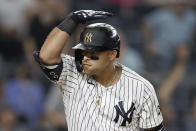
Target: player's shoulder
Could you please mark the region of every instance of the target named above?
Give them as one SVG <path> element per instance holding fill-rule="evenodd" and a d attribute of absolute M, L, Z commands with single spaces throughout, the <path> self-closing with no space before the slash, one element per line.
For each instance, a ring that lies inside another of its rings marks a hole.
<path fill-rule="evenodd" d="M 61 56 L 63 63 L 66 63 L 70 65 L 75 66 L 75 57 L 71 56 L 67 54 L 62 53 Z"/>
<path fill-rule="evenodd" d="M 122 65 L 122 74 L 129 79 L 132 79 L 141 83 L 145 86 L 143 87 L 153 88 L 152 84 L 145 78 L 136 72 L 129 68 L 124 65 Z"/>
<path fill-rule="evenodd" d="M 61 57 L 63 60 L 67 60 L 74 61 L 75 59 L 76 58 L 72 56 L 67 54 L 62 53 L 61 56 Z"/>
<path fill-rule="evenodd" d="M 144 78 L 136 72 L 133 70 L 124 65 L 122 65 L 122 74 L 126 76 L 125 77 L 132 79 L 138 80 L 139 81 L 143 81 Z"/>
<path fill-rule="evenodd" d="M 68 73 L 68 74 L 71 73 L 71 74 L 76 76 L 80 74 L 77 73 L 79 73 L 76 68 L 75 59 L 74 57 L 67 54 L 61 54 L 61 58 L 63 63 L 63 72 Z"/>
<path fill-rule="evenodd" d="M 155 90 L 153 85 L 145 78 L 137 73 L 131 69 L 123 65 L 122 68 L 122 76 L 123 74 L 126 78 L 127 76 L 128 81 L 130 79 L 135 82 L 138 83 L 142 84 L 140 85 L 142 86 L 136 86 L 134 87 L 138 89 L 136 90 L 140 89 L 141 92 L 143 92 L 142 94 L 146 96 L 146 98 L 150 96 L 155 96 Z"/>

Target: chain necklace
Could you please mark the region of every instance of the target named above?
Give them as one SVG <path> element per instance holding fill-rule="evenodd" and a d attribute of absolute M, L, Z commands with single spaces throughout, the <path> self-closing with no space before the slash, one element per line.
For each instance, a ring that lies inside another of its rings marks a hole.
<path fill-rule="evenodd" d="M 97 100 L 97 104 L 100 105 L 101 97 L 99 94 L 98 89 L 98 87 L 96 83 L 97 96 L 98 97 Z M 117 73 L 116 67 L 115 69 L 115 74 L 112 79 L 109 83 L 110 86 L 114 81 L 116 77 Z"/>

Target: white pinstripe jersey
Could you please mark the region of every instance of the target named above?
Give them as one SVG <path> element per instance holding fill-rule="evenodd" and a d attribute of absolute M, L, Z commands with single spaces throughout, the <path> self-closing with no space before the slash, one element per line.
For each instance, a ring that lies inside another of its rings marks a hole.
<path fill-rule="evenodd" d="M 86 75 L 78 72 L 75 65 L 74 58 L 68 55 L 61 55 L 63 63 L 63 69 L 59 79 L 57 83 L 61 89 L 63 95 L 63 99 L 65 110 L 66 118 L 68 126 L 68 131 L 137 131 L 141 128 L 150 128 L 155 127 L 162 123 L 163 119 L 160 111 L 160 107 L 153 87 L 149 82 L 130 69 L 122 65 L 122 73 L 119 81 L 114 85 L 106 88 L 94 80 L 90 78 Z M 97 97 L 99 94 L 101 97 L 101 101 L 99 106 L 97 103 Z"/>

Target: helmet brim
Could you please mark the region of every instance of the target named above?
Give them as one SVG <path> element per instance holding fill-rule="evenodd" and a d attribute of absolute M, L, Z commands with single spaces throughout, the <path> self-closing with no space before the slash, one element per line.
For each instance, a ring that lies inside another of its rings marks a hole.
<path fill-rule="evenodd" d="M 102 47 L 98 46 L 87 45 L 86 43 L 86 45 L 81 43 L 80 43 L 75 46 L 71 48 L 75 50 L 80 50 L 92 52 L 101 52 L 106 50 L 108 50 Z"/>
<path fill-rule="evenodd" d="M 73 47 L 72 48 L 72 49 L 77 50 L 86 50 L 87 49 L 86 46 L 85 46 L 81 43 L 78 44 Z"/>

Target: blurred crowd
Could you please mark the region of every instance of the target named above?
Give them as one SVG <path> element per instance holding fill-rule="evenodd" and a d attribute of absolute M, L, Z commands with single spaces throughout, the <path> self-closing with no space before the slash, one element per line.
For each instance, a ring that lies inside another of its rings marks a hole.
<path fill-rule="evenodd" d="M 154 86 L 158 96 L 164 119 L 164 124 L 167 131 L 196 131 L 196 37 L 196 0 L 0 0 L 0 94 L 0 131 L 30 131 L 34 130 L 59 131 L 67 131 L 66 124 L 61 93 L 57 87 L 46 78 L 35 62 L 32 55 L 34 51 L 39 50 L 48 34 L 52 29 L 62 21 L 69 12 L 77 10 L 85 9 L 102 10 L 114 13 L 114 17 L 99 22 L 106 22 L 117 28 L 121 38 L 121 55 L 119 61 L 148 79 Z M 72 46 L 79 42 L 79 35 L 84 26 L 80 26 L 72 36 L 63 52 L 73 55 Z"/>

